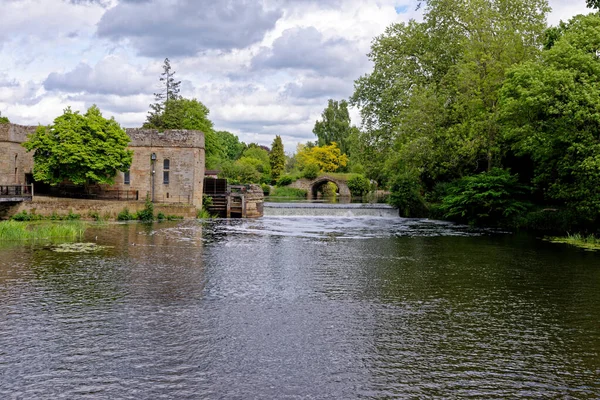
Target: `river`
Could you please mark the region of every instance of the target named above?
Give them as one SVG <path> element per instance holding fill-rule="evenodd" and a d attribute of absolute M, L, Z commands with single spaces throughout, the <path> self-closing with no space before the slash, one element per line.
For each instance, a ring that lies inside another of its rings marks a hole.
<path fill-rule="evenodd" d="M 59 253 L 50 244 L 0 244 L 0 399 L 201 399 L 506 398 L 600 398 L 600 254 L 543 241 L 531 236 L 476 230 L 435 221 L 364 217 L 273 216 L 255 220 L 221 220 L 109 225 L 88 230 L 85 240 L 106 247 L 92 253 Z"/>

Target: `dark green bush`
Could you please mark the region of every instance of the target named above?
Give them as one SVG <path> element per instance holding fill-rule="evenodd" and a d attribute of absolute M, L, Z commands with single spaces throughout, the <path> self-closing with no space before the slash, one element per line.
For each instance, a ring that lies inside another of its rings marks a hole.
<path fill-rule="evenodd" d="M 32 221 L 41 220 L 42 218 L 43 217 L 34 213 L 29 213 L 25 210 L 21 212 L 16 214 L 11 217 L 11 220 L 18 221 Z"/>
<path fill-rule="evenodd" d="M 156 217 L 158 221 L 163 221 L 168 218 L 166 216 L 163 212 L 159 212 Z"/>
<path fill-rule="evenodd" d="M 271 190 L 271 186 L 268 184 L 261 184 L 261 187 L 264 195 L 267 196 L 269 195 Z"/>
<path fill-rule="evenodd" d="M 303 173 L 303 177 L 310 180 L 316 179 L 320 172 L 320 169 L 318 165 L 314 164 L 309 164 L 304 168 Z"/>
<path fill-rule="evenodd" d="M 511 175 L 509 171 L 494 167 L 491 171 L 472 176 L 465 177 L 457 181 L 447 189 L 447 195 L 443 197 L 440 207 L 445 218 L 466 222 L 470 224 L 483 224 L 494 225 L 501 224 L 526 212 L 531 204 L 523 200 L 530 189 L 518 183 L 518 175 Z"/>
<path fill-rule="evenodd" d="M 120 212 L 119 212 L 117 216 L 117 220 L 122 221 L 127 221 L 135 219 L 135 214 L 131 214 L 127 208 L 125 208 Z"/>
<path fill-rule="evenodd" d="M 293 182 L 293 178 L 289 175 L 284 175 L 280 177 L 276 184 L 277 186 L 281 187 L 286 186 L 292 183 Z"/>
<path fill-rule="evenodd" d="M 347 184 L 349 188 L 352 195 L 355 196 L 363 196 L 370 191 L 371 184 L 368 178 L 362 175 L 355 175 L 348 179 Z"/>
<path fill-rule="evenodd" d="M 144 209 L 138 211 L 137 215 L 137 219 L 144 222 L 150 222 L 154 220 L 154 206 L 149 197 L 146 197 Z"/>
<path fill-rule="evenodd" d="M 422 217 L 427 216 L 428 212 L 427 206 L 421 194 L 421 188 L 418 178 L 408 174 L 402 174 L 397 176 L 392 180 L 391 189 L 391 194 L 389 200 L 390 204 L 398 208 L 401 217 Z"/>

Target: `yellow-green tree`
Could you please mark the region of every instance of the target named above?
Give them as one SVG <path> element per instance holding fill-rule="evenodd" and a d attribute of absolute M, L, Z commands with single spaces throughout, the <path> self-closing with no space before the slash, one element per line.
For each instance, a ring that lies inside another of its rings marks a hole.
<path fill-rule="evenodd" d="M 339 168 L 347 166 L 348 158 L 346 154 L 342 154 L 336 143 L 333 142 L 329 145 L 309 147 L 302 144 L 298 145 L 296 158 L 301 170 L 310 165 L 317 165 L 322 172 L 336 172 Z"/>

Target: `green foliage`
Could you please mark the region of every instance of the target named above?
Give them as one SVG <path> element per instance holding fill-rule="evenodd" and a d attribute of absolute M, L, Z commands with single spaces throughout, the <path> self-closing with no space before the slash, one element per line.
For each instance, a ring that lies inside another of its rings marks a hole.
<path fill-rule="evenodd" d="M 323 197 L 329 198 L 334 197 L 337 195 L 338 189 L 337 185 L 335 183 L 331 182 L 327 182 L 326 184 L 320 186 L 319 191 L 322 193 Z"/>
<path fill-rule="evenodd" d="M 163 221 L 168 218 L 166 216 L 163 212 L 159 212 L 156 217 L 157 220 L 159 221 Z"/>
<path fill-rule="evenodd" d="M 76 221 L 81 219 L 81 214 L 73 213 L 72 210 L 69 210 L 68 214 L 59 214 L 54 211 L 51 215 L 47 216 L 41 215 L 34 212 L 29 213 L 25 210 L 14 215 L 10 219 L 14 221 L 23 221 L 27 222 L 32 221 L 40 221 L 44 220 L 57 221 Z"/>
<path fill-rule="evenodd" d="M 271 186 L 268 184 L 261 184 L 261 188 L 263 192 L 264 195 L 267 196 L 269 195 L 271 190 Z"/>
<path fill-rule="evenodd" d="M 137 219 L 144 222 L 150 222 L 154 221 L 154 205 L 150 199 L 147 195 L 145 202 L 144 208 L 137 213 Z"/>
<path fill-rule="evenodd" d="M 354 175 L 348 179 L 347 184 L 349 188 L 352 195 L 355 196 L 363 196 L 370 191 L 371 184 L 368 178 L 362 175 Z"/>
<path fill-rule="evenodd" d="M 348 161 L 348 157 L 344 154 L 343 155 L 335 142 L 334 141 L 333 144 L 321 146 L 310 146 L 299 144 L 297 148 L 297 152 L 296 157 L 298 165 L 301 170 L 305 170 L 310 165 L 316 165 L 320 171 L 327 172 L 335 172 L 347 165 Z"/>
<path fill-rule="evenodd" d="M 303 172 L 303 177 L 310 180 L 316 179 L 320 172 L 320 167 L 316 164 L 309 164 L 304 167 Z"/>
<path fill-rule="evenodd" d="M 562 35 L 550 50 L 544 51 L 540 60 L 523 64 L 509 74 L 501 93 L 501 103 L 505 137 L 516 154 L 532 161 L 534 166 L 533 180 L 537 193 L 542 194 L 547 203 L 572 208 L 582 215 L 594 216 L 600 212 L 600 138 L 598 134 L 600 126 L 600 65 L 595 49 L 600 48 L 600 17 L 597 13 L 586 16 L 578 16 L 571 20 Z"/>
<path fill-rule="evenodd" d="M 490 172 L 486 172 L 473 176 L 464 177 L 448 188 L 448 194 L 442 199 L 441 209 L 447 219 L 455 219 L 473 224 L 496 224 L 524 213 L 531 205 L 527 202 L 522 200 L 528 192 L 527 188 L 519 183 L 517 175 L 511 175 L 509 171 L 494 167 Z"/>
<path fill-rule="evenodd" d="M 128 208 L 124 208 L 121 212 L 118 213 L 117 218 L 118 221 L 126 221 L 138 219 L 135 213 L 133 214 L 129 212 Z"/>
<path fill-rule="evenodd" d="M 586 4 L 588 8 L 596 9 L 600 9 L 600 0 L 586 0 Z"/>
<path fill-rule="evenodd" d="M 9 119 L 7 117 L 3 117 L 0 111 L 0 124 L 6 124 L 10 123 Z"/>
<path fill-rule="evenodd" d="M 244 149 L 244 144 L 240 142 L 238 137 L 230 132 L 224 131 L 217 131 L 216 135 L 218 139 L 223 153 L 223 157 L 228 160 L 233 161 L 237 160 L 241 155 Z"/>
<path fill-rule="evenodd" d="M 279 197 L 302 198 L 307 198 L 307 191 L 303 189 L 299 189 L 286 187 L 282 187 L 277 186 L 273 190 L 270 195 L 272 197 Z"/>
<path fill-rule="evenodd" d="M 87 227 L 84 223 L 76 221 L 72 221 L 64 223 L 29 223 L 17 221 L 4 221 L 0 223 L 0 240 L 4 241 L 9 240 L 42 240 L 57 238 L 76 240 L 82 237 Z"/>
<path fill-rule="evenodd" d="M 33 213 L 29 213 L 25 210 L 13 215 L 10 220 L 17 221 L 35 221 L 42 220 L 43 216 Z"/>
<path fill-rule="evenodd" d="M 317 137 L 319 146 L 325 146 L 334 143 L 338 144 L 342 154 L 349 154 L 349 140 L 352 130 L 350 123 L 351 122 L 348 110 L 348 103 L 344 100 L 339 102 L 329 99 L 327 108 L 322 113 L 322 121 L 316 121 L 313 132 Z"/>
<path fill-rule="evenodd" d="M 23 145 L 28 151 L 34 151 L 34 163 L 33 174 L 36 180 L 53 185 L 56 185 L 66 180 L 78 185 L 95 183 L 108 184 L 114 183 L 113 179 L 117 172 L 129 169 L 132 159 L 132 151 L 126 149 L 130 140 L 126 133 L 113 118 L 109 120 L 102 117 L 100 110 L 94 105 L 86 113 L 82 115 L 67 108 L 62 116 L 57 117 L 52 125 L 46 127 L 40 126 Z"/>
<path fill-rule="evenodd" d="M 209 211 L 205 209 L 202 209 L 197 211 L 197 216 L 196 214 L 197 219 L 209 219 L 214 217 L 209 213 Z"/>
<path fill-rule="evenodd" d="M 418 178 L 413 175 L 405 173 L 395 176 L 391 185 L 391 194 L 389 200 L 390 204 L 398 208 L 401 217 L 424 217 L 427 213 L 427 206 L 421 194 L 421 188 Z"/>
<path fill-rule="evenodd" d="M 269 154 L 269 160 L 271 168 L 271 175 L 273 180 L 277 180 L 281 174 L 284 170 L 285 166 L 285 159 L 284 148 L 281 137 L 277 135 L 274 140 L 272 144 L 271 152 Z"/>
<path fill-rule="evenodd" d="M 284 175 L 280 177 L 277 182 L 276 185 L 280 187 L 289 185 L 295 180 L 289 175 Z"/>
<path fill-rule="evenodd" d="M 534 59 L 539 55 L 542 34 L 546 27 L 545 16 L 549 8 L 546 0 L 481 1 L 477 0 L 428 0 L 426 4 L 423 22 L 412 21 L 392 25 L 379 37 L 374 40 L 369 56 L 374 64 L 373 72 L 360 78 L 356 81 L 351 103 L 360 108 L 364 130 L 358 136 L 359 160 L 366 167 L 370 177 L 375 176 L 381 182 L 387 179 L 385 163 L 397 156 L 410 168 L 417 170 L 426 186 L 435 181 L 448 180 L 489 169 L 499 164 L 503 151 L 500 134 L 498 94 L 507 70 L 521 62 Z"/>
<path fill-rule="evenodd" d="M 202 206 L 203 209 L 207 209 L 211 207 L 213 205 L 213 201 L 212 197 L 205 195 L 203 195 Z"/>
<path fill-rule="evenodd" d="M 234 162 L 225 162 L 221 164 L 221 177 L 229 179 L 230 183 L 238 184 L 261 183 L 271 183 L 271 167 L 269 159 L 269 153 L 264 149 L 255 144 L 250 144 L 243 152 L 241 158 Z"/>

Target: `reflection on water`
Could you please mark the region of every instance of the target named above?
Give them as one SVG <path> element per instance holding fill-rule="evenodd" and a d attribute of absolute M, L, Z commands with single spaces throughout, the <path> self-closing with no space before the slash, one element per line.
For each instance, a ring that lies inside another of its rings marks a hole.
<path fill-rule="evenodd" d="M 219 220 L 148 225 L 122 224 L 89 231 L 85 239 L 108 247 L 94 253 L 57 253 L 40 244 L 0 247 L 0 398 L 367 398 L 516 398 L 600 398 L 600 272 L 598 255 L 525 237 L 482 231 L 435 221 L 382 218 L 269 217 L 257 220 Z"/>

